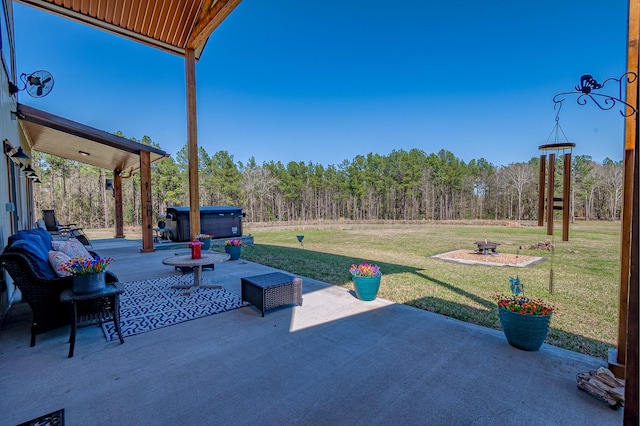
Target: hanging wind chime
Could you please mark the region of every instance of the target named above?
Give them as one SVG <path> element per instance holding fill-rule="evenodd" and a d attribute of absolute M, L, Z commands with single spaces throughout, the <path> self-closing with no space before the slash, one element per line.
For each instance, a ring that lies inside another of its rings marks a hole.
<path fill-rule="evenodd" d="M 538 226 L 543 226 L 545 218 L 547 223 L 547 235 L 552 235 L 551 250 L 551 264 L 549 280 L 549 293 L 553 293 L 553 268 L 555 252 L 554 217 L 554 210 L 562 210 L 562 241 L 569 241 L 570 205 L 571 167 L 572 150 L 577 144 L 568 141 L 566 136 L 559 124 L 559 115 L 562 104 L 560 100 L 554 127 L 545 144 L 538 147 L 544 153 L 540 155 L 539 176 L 538 219 Z M 555 168 L 556 158 L 560 158 L 561 155 L 563 159 L 562 184 L 562 197 L 555 197 Z M 564 138 L 564 142 L 560 141 L 560 133 Z M 545 195 L 545 180 L 546 182 L 546 198 Z M 547 162 L 547 152 L 549 153 Z"/>
<path fill-rule="evenodd" d="M 562 236 L 563 241 L 568 241 L 569 237 L 570 201 L 571 173 L 571 164 L 572 150 L 577 144 L 568 141 L 566 136 L 559 123 L 559 115 L 562 103 L 560 103 L 555 119 L 555 125 L 546 143 L 537 147 L 544 152 L 549 152 L 547 168 L 547 154 L 540 154 L 540 163 L 538 211 L 538 226 L 543 226 L 544 217 L 547 222 L 547 235 L 554 235 L 554 210 L 562 210 L 562 225 L 563 229 Z M 564 165 L 563 170 L 562 193 L 561 197 L 555 197 L 555 161 L 562 155 Z M 547 185 L 546 189 L 547 195 L 545 200 L 545 176 L 546 174 Z M 560 133 L 565 138 L 564 142 L 560 140 Z M 550 144 L 551 138 L 555 139 Z M 556 203 L 562 203 L 557 206 Z"/>

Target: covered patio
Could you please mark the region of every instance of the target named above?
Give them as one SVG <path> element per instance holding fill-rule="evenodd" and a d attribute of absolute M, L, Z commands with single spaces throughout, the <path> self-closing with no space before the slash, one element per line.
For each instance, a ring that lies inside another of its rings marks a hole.
<path fill-rule="evenodd" d="M 16 424 L 64 407 L 68 424 L 209 423 L 268 423 L 386 424 L 403 422 L 409 424 L 488 423 L 492 422 L 546 424 L 621 424 L 622 411 L 615 411 L 576 388 L 575 374 L 607 365 L 601 360 L 547 346 L 535 354 L 510 348 L 501 333 L 383 300 L 363 304 L 345 290 L 321 282 L 304 279 L 304 306 L 278 310 L 262 318 L 251 306 L 127 338 L 125 344 L 106 342 L 99 327 L 82 329 L 77 337 L 75 358 L 66 359 L 68 330 L 63 328 L 41 337 L 36 347 L 28 348 L 29 309 L 25 304 L 15 304 L 6 316 L 0 336 L 0 358 L 8 367 L 0 383 L 2 423 Z M 637 131 L 636 117 L 629 119 L 625 149 L 625 220 L 622 241 L 619 348 L 611 363 L 619 362 L 635 382 L 632 388 L 637 395 L 637 208 Z M 187 94 L 187 129 L 190 170 L 191 235 L 199 231 L 195 64 L 209 35 L 240 1 L 207 0 L 199 10 L 189 10 L 193 31 L 188 40 L 179 40 L 179 49 L 163 40 L 160 47 L 184 57 Z M 140 256 L 140 247 L 95 248 L 102 255 L 118 259 L 112 269 L 124 282 L 174 273 L 160 262 L 167 252 L 151 252 Z M 66 10 L 62 1 L 23 0 L 28 4 L 153 45 L 156 40 L 98 17 L 87 18 L 78 10 Z M 213 273 L 231 291 L 239 295 L 239 278 L 272 270 L 263 266 L 242 261 L 222 263 Z M 629 28 L 629 69 L 637 71 L 637 19 Z M 151 211 L 145 210 L 146 241 L 151 241 Z M 630 17 L 638 17 L 638 0 L 630 1 Z M 627 90 L 637 103 L 637 85 Z M 113 6 L 106 15 L 119 13 Z M 637 400 L 633 413 L 637 421 Z"/>
<path fill-rule="evenodd" d="M 107 342 L 101 329 L 96 326 L 79 329 L 74 358 L 67 358 L 69 327 L 40 335 L 35 347 L 29 348 L 29 307 L 22 303 L 15 304 L 7 316 L 0 334 L 0 363 L 11 364 L 0 383 L 2 424 L 13 425 L 64 408 L 66 424 L 347 424 L 486 424 L 491 423 L 520 424 L 524 418 L 529 424 L 622 424 L 623 410 L 615 410 L 576 387 L 576 374 L 607 365 L 603 360 L 546 345 L 538 352 L 526 352 L 510 347 L 502 333 L 382 299 L 363 303 L 347 290 L 304 277 L 302 307 L 286 307 L 267 313 L 264 319 L 256 307 L 245 307 L 125 338 L 125 343 Z M 124 282 L 178 274 L 171 268 L 161 264 L 162 259 L 175 253 L 172 249 L 140 254 L 139 243 L 127 240 L 94 240 L 96 252 L 117 259 L 109 268 Z M 223 284 L 228 291 L 240 295 L 240 278 L 275 271 L 269 267 L 241 260 L 217 264 L 214 271 L 205 271 L 203 275 Z"/>

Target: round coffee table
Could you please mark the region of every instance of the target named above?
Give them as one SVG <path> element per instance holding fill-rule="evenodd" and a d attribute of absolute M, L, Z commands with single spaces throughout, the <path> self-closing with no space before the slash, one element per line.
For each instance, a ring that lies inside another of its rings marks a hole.
<path fill-rule="evenodd" d="M 218 289 L 223 287 L 219 285 L 202 282 L 202 267 L 204 266 L 229 260 L 230 255 L 225 253 L 203 253 L 200 259 L 192 259 L 191 254 L 177 255 L 163 259 L 161 263 L 171 266 L 185 268 L 193 268 L 193 284 L 177 284 L 172 286 L 172 288 L 181 289 L 186 289 L 183 295 L 189 295 L 200 287 L 205 288 L 214 288 Z"/>

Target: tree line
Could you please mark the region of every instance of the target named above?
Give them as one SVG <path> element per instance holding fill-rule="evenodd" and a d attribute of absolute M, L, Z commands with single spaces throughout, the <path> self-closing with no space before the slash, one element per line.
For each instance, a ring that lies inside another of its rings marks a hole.
<path fill-rule="evenodd" d="M 203 147 L 199 147 L 199 169 L 200 205 L 229 205 L 241 207 L 250 222 L 326 220 L 454 220 L 458 219 L 537 220 L 539 158 L 535 157 L 526 162 L 515 162 L 505 166 L 496 166 L 482 158 L 466 163 L 447 150 L 428 154 L 418 149 L 394 150 L 387 155 L 371 153 L 328 166 L 314 163 L 269 161 L 258 165 L 253 157 L 246 164 L 234 161 L 233 156 L 223 150 L 210 155 Z M 105 186 L 105 179 L 112 177 L 111 172 L 81 163 L 41 153 L 34 153 L 34 166 L 43 183 L 34 185 L 34 205 L 37 216 L 42 209 L 55 208 L 59 221 L 76 223 L 88 228 L 107 228 L 115 225 L 113 195 Z M 587 220 L 620 220 L 623 179 L 623 163 L 605 159 L 600 165 L 586 154 L 572 157 L 571 217 Z M 152 165 L 153 208 L 156 214 L 164 213 L 168 206 L 188 206 L 188 157 L 186 144 L 176 155 Z M 125 226 L 139 226 L 141 222 L 139 198 L 139 174 L 123 180 L 123 207 Z M 561 194 L 562 155 L 556 161 L 556 198 Z M 160 148 L 146 136 L 141 140 L 131 140 Z"/>

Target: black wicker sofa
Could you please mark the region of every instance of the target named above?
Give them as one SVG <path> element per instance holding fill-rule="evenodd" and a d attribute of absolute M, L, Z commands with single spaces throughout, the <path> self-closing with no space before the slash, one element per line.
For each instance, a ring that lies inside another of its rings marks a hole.
<path fill-rule="evenodd" d="M 49 263 L 48 258 L 49 251 L 52 250 L 52 237 L 47 231 L 41 228 L 19 231 L 10 237 L 0 256 L 0 265 L 6 270 L 22 293 L 23 300 L 27 302 L 32 311 L 31 337 L 30 346 L 35 346 L 36 335 L 70 324 L 69 315 L 66 307 L 60 302 L 60 292 L 72 288 L 72 277 L 59 277 Z M 107 282 L 116 283 L 119 279 L 113 274 L 107 271 Z M 93 257 L 98 256 L 93 252 L 89 252 Z"/>

